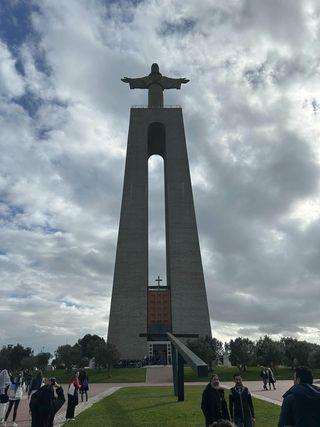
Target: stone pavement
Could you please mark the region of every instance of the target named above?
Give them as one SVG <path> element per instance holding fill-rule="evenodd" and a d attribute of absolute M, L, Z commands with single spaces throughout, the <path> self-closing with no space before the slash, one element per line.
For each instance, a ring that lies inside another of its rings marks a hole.
<path fill-rule="evenodd" d="M 172 384 L 173 381 L 172 366 L 156 366 L 158 365 L 154 366 L 147 367 L 146 378 L 146 383 L 152 385 L 150 384 L 168 383 Z"/>
<path fill-rule="evenodd" d="M 253 397 L 273 403 L 281 406 L 282 402 L 282 397 L 285 392 L 293 385 L 293 380 L 280 380 L 275 383 L 276 390 L 263 390 L 262 381 L 247 381 L 242 383 L 248 388 L 251 393 Z M 222 382 L 221 385 L 228 389 L 234 386 L 234 382 Z"/>
<path fill-rule="evenodd" d="M 159 367 L 147 368 L 146 383 L 132 383 L 90 384 L 89 397 L 89 401 L 81 403 L 77 406 L 75 416 L 87 409 L 98 401 L 108 396 L 121 388 L 126 387 L 161 386 L 172 386 L 171 375 L 171 367 L 166 367 L 160 370 Z M 276 381 L 276 390 L 266 391 L 262 390 L 262 381 L 248 381 L 243 383 L 249 388 L 251 394 L 255 397 L 281 406 L 282 396 L 293 384 L 292 380 Z M 20 403 L 16 421 L 19 427 L 31 427 L 31 422 L 28 407 L 29 402 L 25 395 Z M 55 427 L 61 426 L 65 422 L 66 402 L 55 417 Z M 186 386 L 202 385 L 204 389 L 206 383 L 200 382 L 185 383 Z M 229 388 L 233 386 L 234 382 L 223 382 L 222 384 L 225 388 Z M 12 412 L 7 423 L 8 427 L 12 426 Z M 66 396 L 67 394 L 67 385 L 63 385 Z"/>

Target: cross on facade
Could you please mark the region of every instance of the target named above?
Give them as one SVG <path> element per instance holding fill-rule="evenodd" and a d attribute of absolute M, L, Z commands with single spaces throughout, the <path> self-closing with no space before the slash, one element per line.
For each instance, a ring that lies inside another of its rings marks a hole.
<path fill-rule="evenodd" d="M 158 274 L 158 278 L 154 280 L 157 282 L 158 282 L 158 287 L 160 287 L 160 283 L 162 280 Z"/>

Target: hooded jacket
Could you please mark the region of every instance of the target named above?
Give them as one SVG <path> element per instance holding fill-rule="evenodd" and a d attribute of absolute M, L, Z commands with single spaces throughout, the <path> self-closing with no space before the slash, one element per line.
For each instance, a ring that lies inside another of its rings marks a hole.
<path fill-rule="evenodd" d="M 314 385 L 303 383 L 300 384 L 297 384 L 290 388 L 283 396 L 284 400 L 282 406 L 279 420 L 278 427 L 290 426 L 297 427 L 320 427 L 320 388 Z"/>
<path fill-rule="evenodd" d="M 221 419 L 225 419 L 229 420 L 230 418 L 224 394 L 224 390 L 222 387 L 216 388 L 212 387 L 210 382 L 206 387 L 202 395 L 201 408 L 206 419 L 206 424 L 208 425 L 215 421 L 217 421 Z"/>

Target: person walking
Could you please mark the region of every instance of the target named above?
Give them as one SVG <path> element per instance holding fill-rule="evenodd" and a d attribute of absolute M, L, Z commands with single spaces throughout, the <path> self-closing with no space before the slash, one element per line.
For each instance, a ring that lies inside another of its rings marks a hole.
<path fill-rule="evenodd" d="M 276 380 L 274 376 L 273 372 L 270 367 L 268 369 L 267 367 L 268 378 L 269 390 L 271 390 L 271 385 L 272 385 L 274 390 L 276 390 L 275 384 Z"/>
<path fill-rule="evenodd" d="M 230 420 L 230 418 L 224 394 L 224 389 L 220 385 L 219 379 L 218 375 L 214 374 L 211 378 L 204 391 L 202 395 L 201 408 L 205 418 L 206 427 L 210 426 L 214 421 L 225 420 Z"/>
<path fill-rule="evenodd" d="M 260 376 L 262 380 L 263 384 L 263 390 L 268 390 L 267 386 L 268 378 L 268 373 L 265 367 L 261 366 Z"/>
<path fill-rule="evenodd" d="M 41 387 L 31 395 L 30 403 L 29 406 L 32 418 L 31 427 L 53 427 L 54 417 L 57 411 L 61 408 L 65 401 L 64 393 L 62 387 L 57 383 L 55 378 L 49 378 L 48 383 Z"/>
<path fill-rule="evenodd" d="M 89 378 L 85 370 L 81 370 L 79 376 L 80 390 L 81 400 L 83 403 L 84 395 L 87 402 L 88 400 L 89 380 Z"/>
<path fill-rule="evenodd" d="M 294 378 L 294 384 L 283 396 L 283 401 L 279 418 L 278 427 L 292 426 L 297 427 L 320 427 L 320 388 L 313 384 L 313 376 L 311 371 L 305 367 L 299 367 L 295 369 Z"/>
<path fill-rule="evenodd" d="M 4 419 L 9 400 L 8 393 L 8 389 L 11 384 L 11 380 L 8 372 L 6 369 L 2 369 L 0 373 L 0 423 L 4 424 Z"/>
<path fill-rule="evenodd" d="M 33 377 L 32 374 L 29 369 L 26 369 L 24 373 L 25 379 L 25 390 L 28 394 L 29 393 L 29 389 L 30 389 Z"/>
<path fill-rule="evenodd" d="M 21 372 L 19 372 L 12 380 L 12 376 L 11 378 L 11 383 L 8 390 L 9 401 L 9 405 L 5 415 L 4 426 L 6 426 L 6 423 L 13 407 L 13 413 L 12 426 L 14 426 L 15 427 L 19 425 L 15 422 L 17 414 L 18 407 L 20 403 L 20 401 L 23 395 L 23 376 Z"/>
<path fill-rule="evenodd" d="M 78 391 L 80 387 L 79 381 L 78 376 L 79 378 L 79 371 L 76 371 L 74 375 L 72 377 L 69 383 L 68 392 L 68 399 L 66 415 L 66 419 L 69 420 L 74 420 L 75 407 L 78 405 Z"/>
<path fill-rule="evenodd" d="M 232 422 L 233 420 L 237 427 L 253 427 L 255 423 L 254 409 L 251 395 L 247 387 L 243 386 L 241 376 L 235 373 L 233 377 L 235 382 L 235 386 L 230 389 L 229 400 L 229 406 Z"/>

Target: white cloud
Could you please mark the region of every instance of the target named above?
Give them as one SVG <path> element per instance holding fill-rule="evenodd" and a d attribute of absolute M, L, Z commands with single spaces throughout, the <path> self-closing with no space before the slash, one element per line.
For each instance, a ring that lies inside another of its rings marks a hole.
<path fill-rule="evenodd" d="M 178 91 L 166 91 L 166 104 L 181 104 L 183 108 L 195 202 L 214 335 L 224 340 L 246 333 L 254 339 L 266 333 L 276 336 L 291 334 L 313 340 L 320 328 L 316 304 L 319 285 L 318 251 L 320 238 L 318 203 L 319 185 L 319 8 L 315 1 L 204 1 L 200 2 L 175 0 L 134 2 L 106 2 L 98 0 L 53 2 L 45 0 L 31 11 L 32 32 L 18 45 L 10 41 L 10 36 L 0 31 L 1 154 L 0 177 L 0 256 L 2 289 L 0 318 L 7 326 L 0 336 L 0 344 L 19 342 L 39 349 L 43 346 L 51 350 L 66 342 L 72 343 L 86 333 L 106 334 L 120 207 L 129 114 L 131 104 L 146 104 L 146 91 L 131 91 L 119 79 L 124 76 L 135 77 L 148 74 L 151 63 L 158 62 L 164 75 L 190 78 L 190 83 Z M 161 188 L 154 187 L 152 215 L 156 224 L 163 220 L 160 207 Z M 153 244 L 153 269 L 164 258 L 159 245 Z M 153 171 L 156 183 L 160 166 L 155 166 Z M 159 229 L 154 224 L 153 229 L 161 241 Z M 16 312 L 14 324 L 6 321 Z"/>
<path fill-rule="evenodd" d="M 20 96 L 24 94 L 25 86 L 23 79 L 18 73 L 15 68 L 15 61 L 7 47 L 4 43 L 0 42 L 0 95 L 8 97 Z"/>

